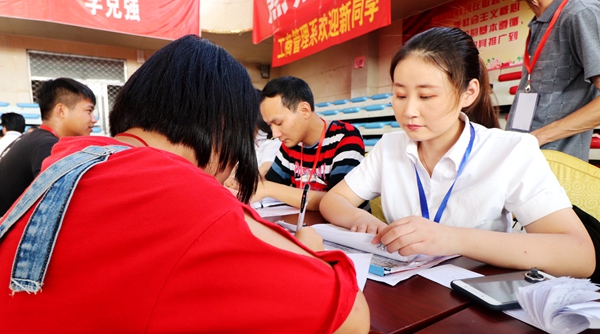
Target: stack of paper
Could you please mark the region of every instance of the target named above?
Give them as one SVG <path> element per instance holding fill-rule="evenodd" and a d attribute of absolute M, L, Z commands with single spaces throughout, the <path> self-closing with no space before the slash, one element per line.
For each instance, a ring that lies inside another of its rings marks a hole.
<path fill-rule="evenodd" d="M 431 267 L 455 256 L 444 257 L 440 256 L 414 255 L 410 256 L 401 256 L 398 252 L 390 253 L 371 243 L 374 234 L 354 232 L 344 228 L 330 224 L 317 224 L 312 226 L 321 237 L 325 240 L 324 244 L 326 249 L 338 249 L 343 251 L 348 254 L 361 253 L 369 253 L 373 255 L 369 269 L 369 274 L 368 278 L 374 280 L 393 285 L 418 273 L 422 270 Z"/>
<path fill-rule="evenodd" d="M 508 314 L 549 333 L 578 333 L 589 328 L 600 328 L 600 302 L 592 302 L 600 298 L 599 287 L 586 279 L 577 279 L 566 277 L 560 277 L 520 288 L 517 294 L 517 298 L 523 310 L 504 311 Z"/>
<path fill-rule="evenodd" d="M 380 248 L 376 245 L 371 243 L 375 235 L 366 233 L 357 232 L 353 232 L 345 228 L 331 224 L 316 224 L 311 226 L 324 240 L 328 241 L 356 249 L 365 252 L 380 255 L 392 259 L 404 262 L 410 262 L 417 256 L 414 255 L 406 257 L 399 254 L 397 252 L 389 253 L 385 250 Z"/>

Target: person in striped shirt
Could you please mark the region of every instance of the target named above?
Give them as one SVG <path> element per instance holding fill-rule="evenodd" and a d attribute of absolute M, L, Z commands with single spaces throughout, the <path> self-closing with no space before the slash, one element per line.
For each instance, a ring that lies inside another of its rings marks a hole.
<path fill-rule="evenodd" d="M 326 192 L 342 180 L 346 174 L 360 163 L 364 156 L 365 151 L 363 139 L 359 131 L 351 124 L 340 121 L 325 122 L 314 110 L 314 99 L 310 87 L 303 79 L 287 76 L 272 80 L 262 89 L 260 110 L 262 117 L 272 130 L 274 138 L 278 138 L 282 144 L 273 164 L 263 180 L 258 185 L 257 190 L 251 201 L 256 202 L 266 197 L 271 197 L 292 206 L 299 207 L 302 195 L 302 189 L 307 182 L 310 187 L 306 205 L 307 210 L 318 210 L 320 201 Z"/>

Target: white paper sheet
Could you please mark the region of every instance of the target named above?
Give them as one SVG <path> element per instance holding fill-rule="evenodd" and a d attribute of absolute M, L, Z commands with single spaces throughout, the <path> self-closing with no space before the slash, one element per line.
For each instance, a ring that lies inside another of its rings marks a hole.
<path fill-rule="evenodd" d="M 411 277 L 417 274 L 421 271 L 428 268 L 418 268 L 416 269 L 410 270 L 384 276 L 380 276 L 368 273 L 368 278 L 372 280 L 384 283 L 393 286 L 397 285 L 398 283 Z"/>
<path fill-rule="evenodd" d="M 590 323 L 589 328 L 596 329 L 600 329 L 600 302 L 588 302 L 574 305 L 567 306 L 563 312 L 564 313 L 571 312 L 575 312 L 584 315 Z"/>
<path fill-rule="evenodd" d="M 364 253 L 362 254 L 346 254 L 353 262 L 355 267 L 357 278 L 357 282 L 359 287 L 362 292 L 366 283 L 368 273 L 372 254 Z"/>
<path fill-rule="evenodd" d="M 260 209 L 256 209 L 256 211 L 260 216 L 264 218 L 268 217 L 287 216 L 285 215 L 299 214 L 299 209 L 291 206 L 285 205 L 281 206 L 273 206 Z"/>
<path fill-rule="evenodd" d="M 323 239 L 346 246 L 354 248 L 362 251 L 387 257 L 402 261 L 410 261 L 418 255 L 406 256 L 402 256 L 396 252 L 394 253 L 389 253 L 385 250 L 381 249 L 376 245 L 372 244 L 371 242 L 375 235 L 366 233 L 357 232 L 353 232 L 345 228 L 330 224 L 317 224 L 311 226 Z"/>
<path fill-rule="evenodd" d="M 426 269 L 420 272 L 419 271 L 419 275 L 430 280 L 442 285 L 448 288 L 452 288 L 450 284 L 452 280 L 463 279 L 475 277 L 480 277 L 484 275 L 450 264 L 446 264 L 432 268 Z"/>
<path fill-rule="evenodd" d="M 588 328 L 600 328 L 600 303 L 593 301 L 600 298 L 600 293 L 596 292 L 599 287 L 585 279 L 578 279 L 567 277 L 559 277 L 550 280 L 519 288 L 517 298 L 522 309 L 505 311 L 505 313 L 519 320 L 550 333 L 565 334 L 573 334 L 578 333 Z"/>

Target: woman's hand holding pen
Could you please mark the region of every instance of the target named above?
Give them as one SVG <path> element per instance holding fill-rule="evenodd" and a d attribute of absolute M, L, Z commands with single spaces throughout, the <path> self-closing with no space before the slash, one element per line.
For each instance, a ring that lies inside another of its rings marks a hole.
<path fill-rule="evenodd" d="M 298 240 L 309 248 L 314 251 L 324 251 L 323 241 L 322 237 L 318 234 L 316 232 L 313 228 L 309 227 L 304 227 L 296 232 L 295 236 Z"/>
<path fill-rule="evenodd" d="M 419 216 L 410 216 L 395 221 L 386 227 L 377 234 L 372 241 L 373 244 L 381 244 L 391 253 L 398 251 L 400 255 L 405 256 L 416 254 L 422 254 L 440 256 L 457 254 L 454 244 L 459 238 L 454 237 L 454 233 L 457 232 L 457 228 L 452 227 L 439 224 Z"/>

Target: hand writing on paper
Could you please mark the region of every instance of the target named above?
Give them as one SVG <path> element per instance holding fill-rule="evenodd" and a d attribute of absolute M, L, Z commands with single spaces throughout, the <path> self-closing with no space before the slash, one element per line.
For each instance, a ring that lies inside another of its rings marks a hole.
<path fill-rule="evenodd" d="M 388 225 L 384 223 L 375 217 L 371 215 L 366 215 L 363 217 L 361 217 L 354 222 L 350 230 L 354 232 L 363 232 L 367 233 L 376 234 L 384 229 Z"/>
<path fill-rule="evenodd" d="M 323 241 L 322 237 L 318 234 L 316 232 L 313 228 L 309 227 L 304 227 L 298 231 L 295 235 L 297 239 L 309 248 L 314 251 L 320 251 L 324 250 Z"/>
<path fill-rule="evenodd" d="M 410 216 L 395 221 L 386 227 L 377 234 L 372 241 L 373 245 L 381 243 L 386 246 L 387 251 L 391 253 L 398 251 L 400 255 L 405 256 L 416 254 L 422 254 L 438 256 L 454 254 L 452 244 L 453 240 L 458 240 L 452 236 L 457 229 L 437 223 L 419 216 Z"/>

